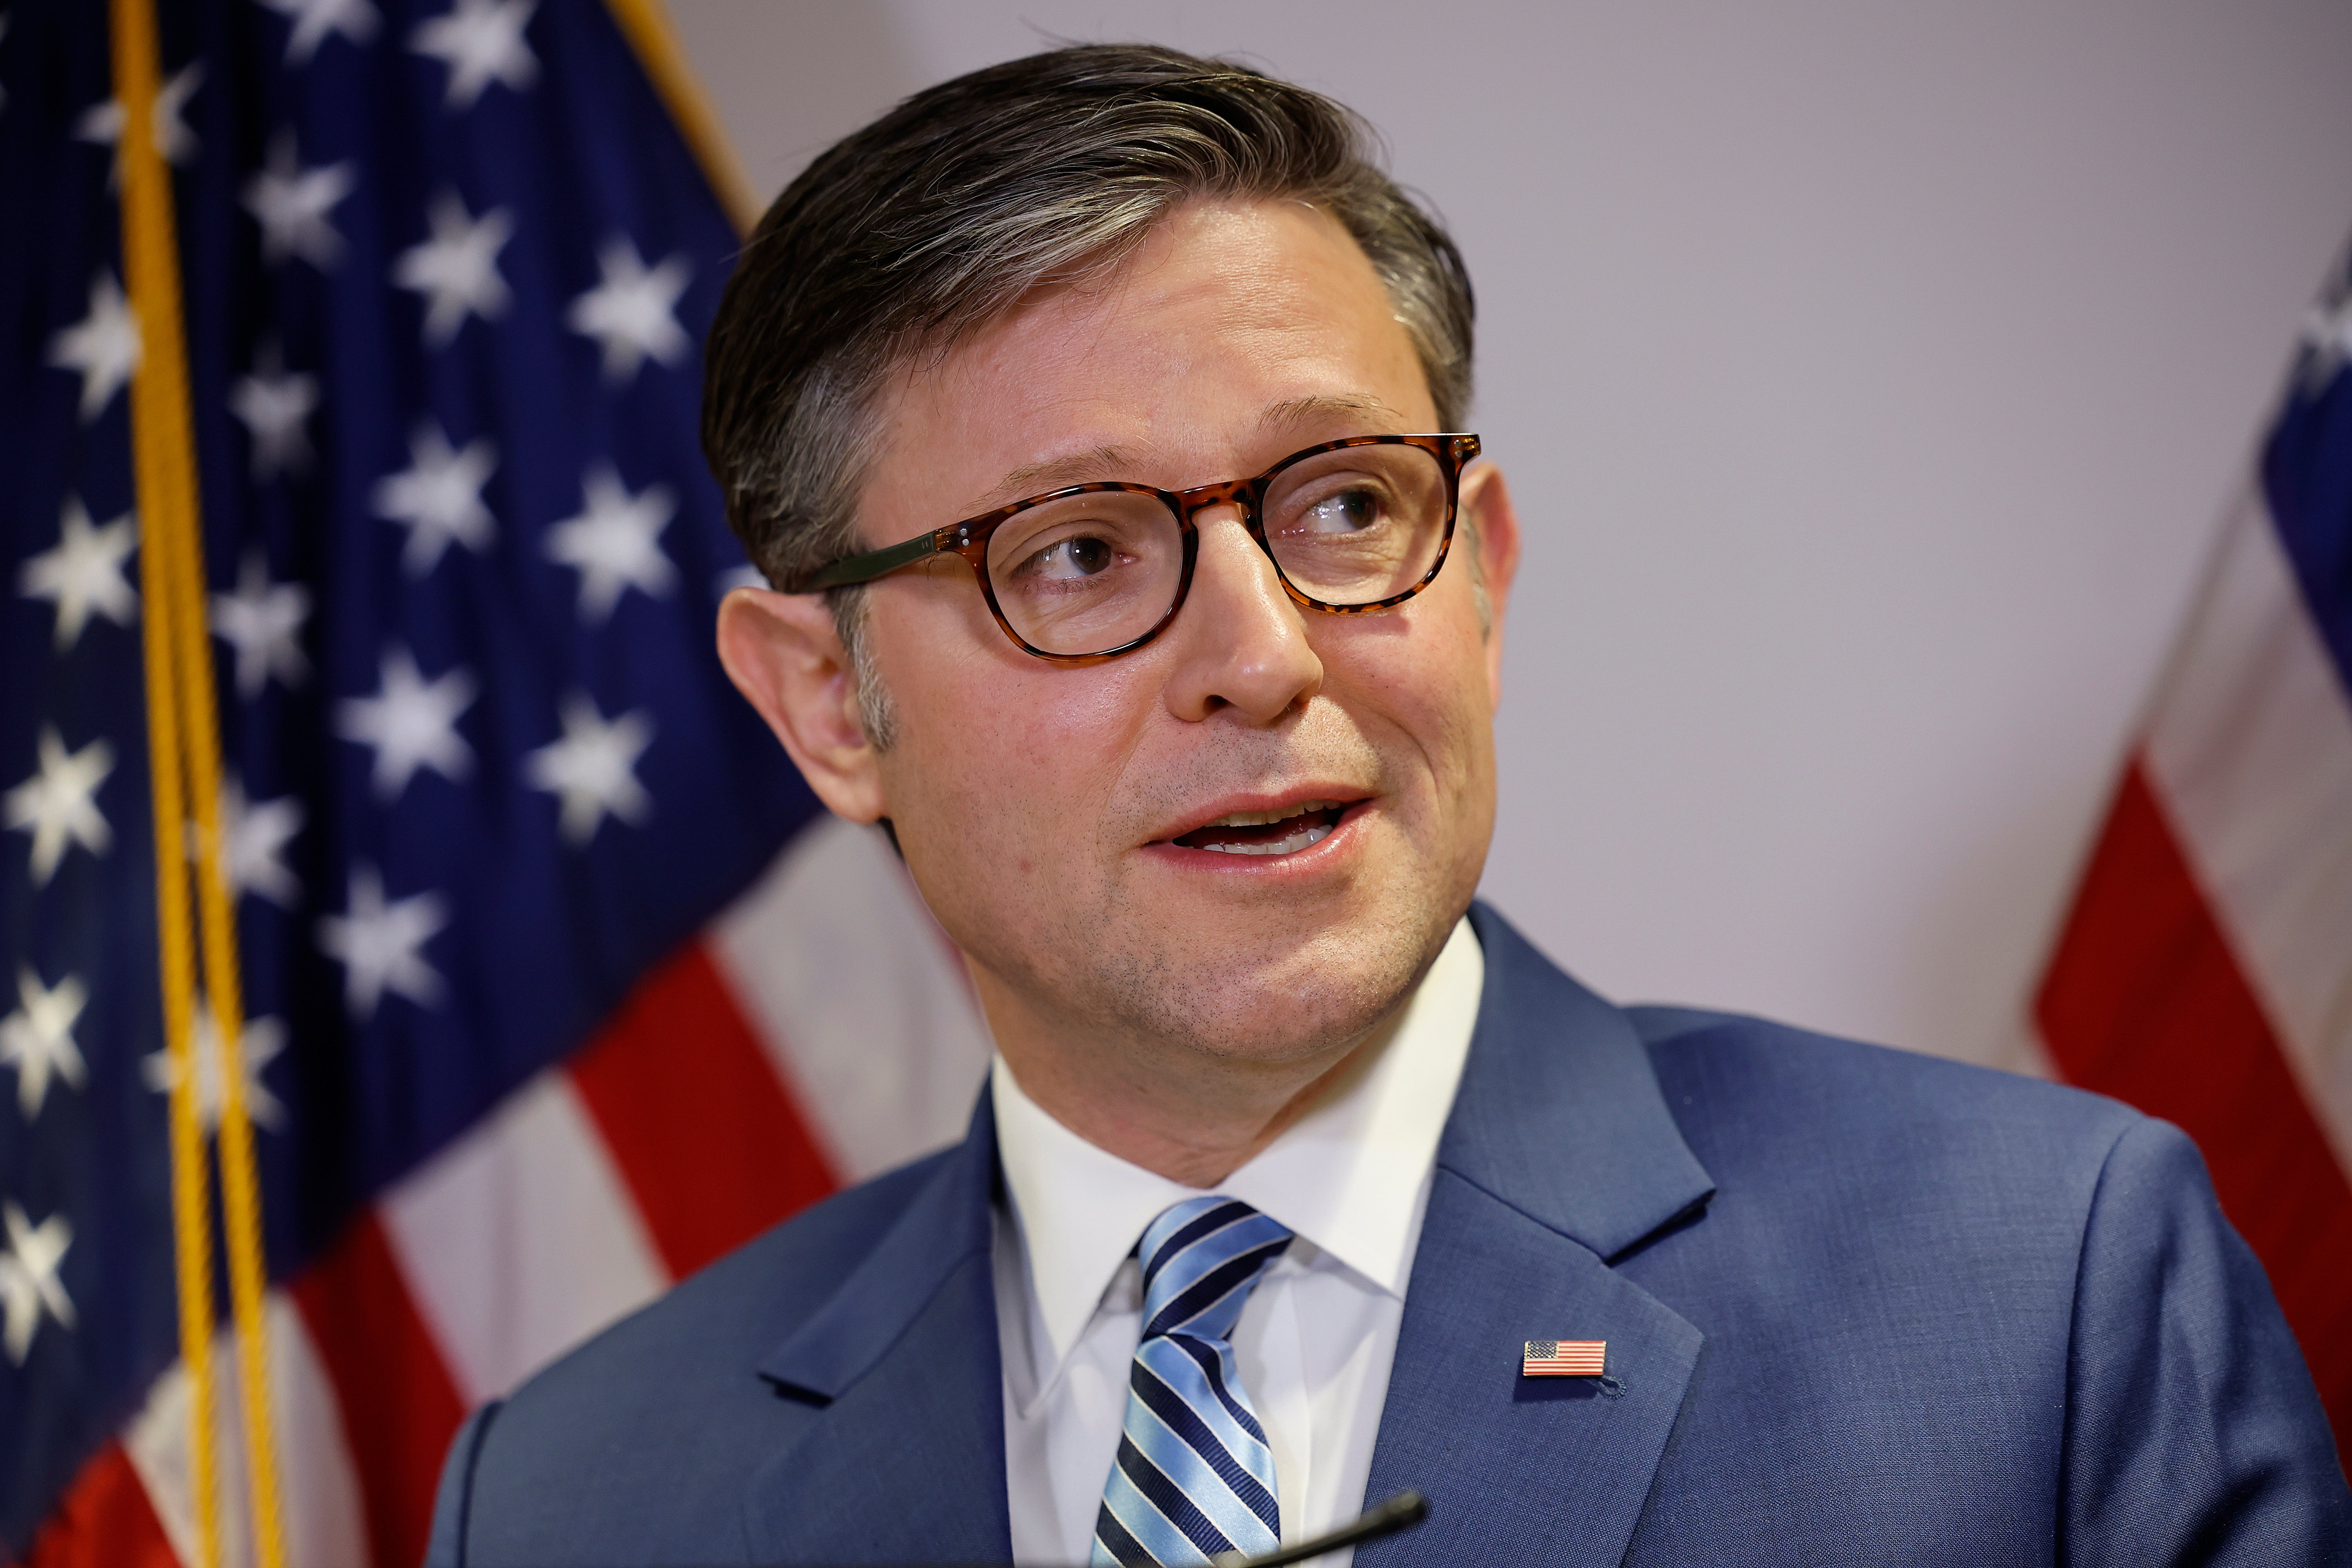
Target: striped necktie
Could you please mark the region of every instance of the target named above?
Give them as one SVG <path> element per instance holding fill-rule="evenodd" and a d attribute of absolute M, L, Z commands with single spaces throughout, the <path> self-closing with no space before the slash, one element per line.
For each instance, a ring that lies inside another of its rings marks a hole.
<path fill-rule="evenodd" d="M 1093 1566 L 1204 1564 L 1223 1552 L 1270 1552 L 1279 1546 L 1279 1519 L 1274 1464 L 1263 1428 L 1240 1382 L 1230 1337 L 1246 1299 L 1263 1271 L 1293 1239 L 1289 1230 L 1238 1200 L 1211 1194 L 1171 1205 L 1147 1228 L 1137 1248 L 1144 1284 L 1143 1332 L 1133 1359 L 1124 1429 L 1097 1515 L 1090 1563 Z"/>

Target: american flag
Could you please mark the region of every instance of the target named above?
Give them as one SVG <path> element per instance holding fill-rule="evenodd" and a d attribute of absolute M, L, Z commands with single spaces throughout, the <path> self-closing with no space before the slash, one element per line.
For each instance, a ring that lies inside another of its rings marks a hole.
<path fill-rule="evenodd" d="M 2312 310 L 2277 408 L 2120 781 L 2036 999 L 2038 1032 L 2063 1076 L 2178 1123 L 2200 1143 L 2225 1213 L 2261 1258 L 2316 1380 L 2341 1446 L 2352 1439 L 2352 258 L 2347 258 Z"/>
<path fill-rule="evenodd" d="M 235 1072 L 255 1131 L 273 1445 L 247 1447 L 225 1305 L 212 1378 L 218 1469 L 210 1509 L 192 1488 L 191 1380 L 177 1321 L 156 831 L 143 645 L 148 501 L 134 480 L 131 402 L 160 355 L 124 252 L 124 124 L 106 7 L 90 0 L 15 0 L 0 21 L 0 1558 L 193 1565 L 211 1510 L 225 1563 L 254 1552 L 246 1480 L 258 1463 L 278 1475 L 286 1562 L 403 1567 L 418 1560 L 440 1454 L 462 1413 L 796 1206 L 958 1134 L 987 1050 L 953 962 L 879 837 L 825 817 L 714 660 L 714 605 L 748 571 L 698 453 L 698 344 L 740 241 L 686 87 L 647 0 L 147 0 L 158 34 L 152 142 L 169 165 L 218 733 L 220 822 L 244 992 Z M 227 1096 L 199 1013 L 194 1097 L 209 1133 Z"/>
<path fill-rule="evenodd" d="M 1604 1371 L 1606 1342 L 1570 1342 L 1540 1340 L 1525 1342 L 1522 1367 L 1523 1375 L 1601 1376 Z"/>

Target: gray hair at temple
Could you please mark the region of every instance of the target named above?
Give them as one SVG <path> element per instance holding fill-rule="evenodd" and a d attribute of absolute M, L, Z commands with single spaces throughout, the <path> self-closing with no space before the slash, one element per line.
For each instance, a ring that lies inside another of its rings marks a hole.
<path fill-rule="evenodd" d="M 1377 167 L 1370 128 L 1343 104 L 1241 65 L 1139 44 L 1070 47 L 987 68 L 919 93 L 819 156 L 774 202 L 750 239 L 722 297 L 708 346 L 701 439 L 735 531 L 769 582 L 782 586 L 859 549 L 855 518 L 877 438 L 877 397 L 899 369 L 921 356 L 943 354 L 1047 282 L 1083 281 L 1118 268 L 1161 217 L 1192 200 L 1299 200 L 1328 211 L 1353 237 L 1381 278 L 1418 353 L 1444 429 L 1459 429 L 1470 401 L 1474 300 L 1462 258 L 1442 226 Z M 863 587 L 833 590 L 835 617 L 853 666 L 868 738 L 887 747 L 895 725 L 863 638 Z"/>

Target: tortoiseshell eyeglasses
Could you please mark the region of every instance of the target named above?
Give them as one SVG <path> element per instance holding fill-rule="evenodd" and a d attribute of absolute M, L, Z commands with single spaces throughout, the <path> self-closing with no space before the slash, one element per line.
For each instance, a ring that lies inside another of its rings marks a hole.
<path fill-rule="evenodd" d="M 1370 614 L 1401 605 L 1433 582 L 1444 562 L 1454 531 L 1461 471 L 1482 449 L 1476 434 L 1360 436 L 1307 447 L 1256 476 L 1173 491 L 1114 481 L 1078 484 L 1018 501 L 887 547 L 835 562 L 785 584 L 786 592 L 812 592 L 865 583 L 937 554 L 958 553 L 971 566 L 995 620 L 1015 644 L 1035 657 L 1067 664 L 1097 662 L 1145 646 L 1168 626 L 1186 600 L 1199 551 L 1195 515 L 1210 506 L 1234 504 L 1249 534 L 1269 556 L 1290 599 L 1304 607 L 1334 614 Z"/>

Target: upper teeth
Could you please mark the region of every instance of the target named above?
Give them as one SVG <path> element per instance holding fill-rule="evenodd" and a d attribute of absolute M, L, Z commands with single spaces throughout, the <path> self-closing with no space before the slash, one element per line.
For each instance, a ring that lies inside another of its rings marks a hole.
<path fill-rule="evenodd" d="M 1326 801 L 1308 801 L 1288 807 L 1259 812 L 1237 812 L 1222 816 L 1203 826 L 1207 827 L 1257 826 L 1283 821 L 1311 813 L 1337 808 L 1340 803 Z"/>

